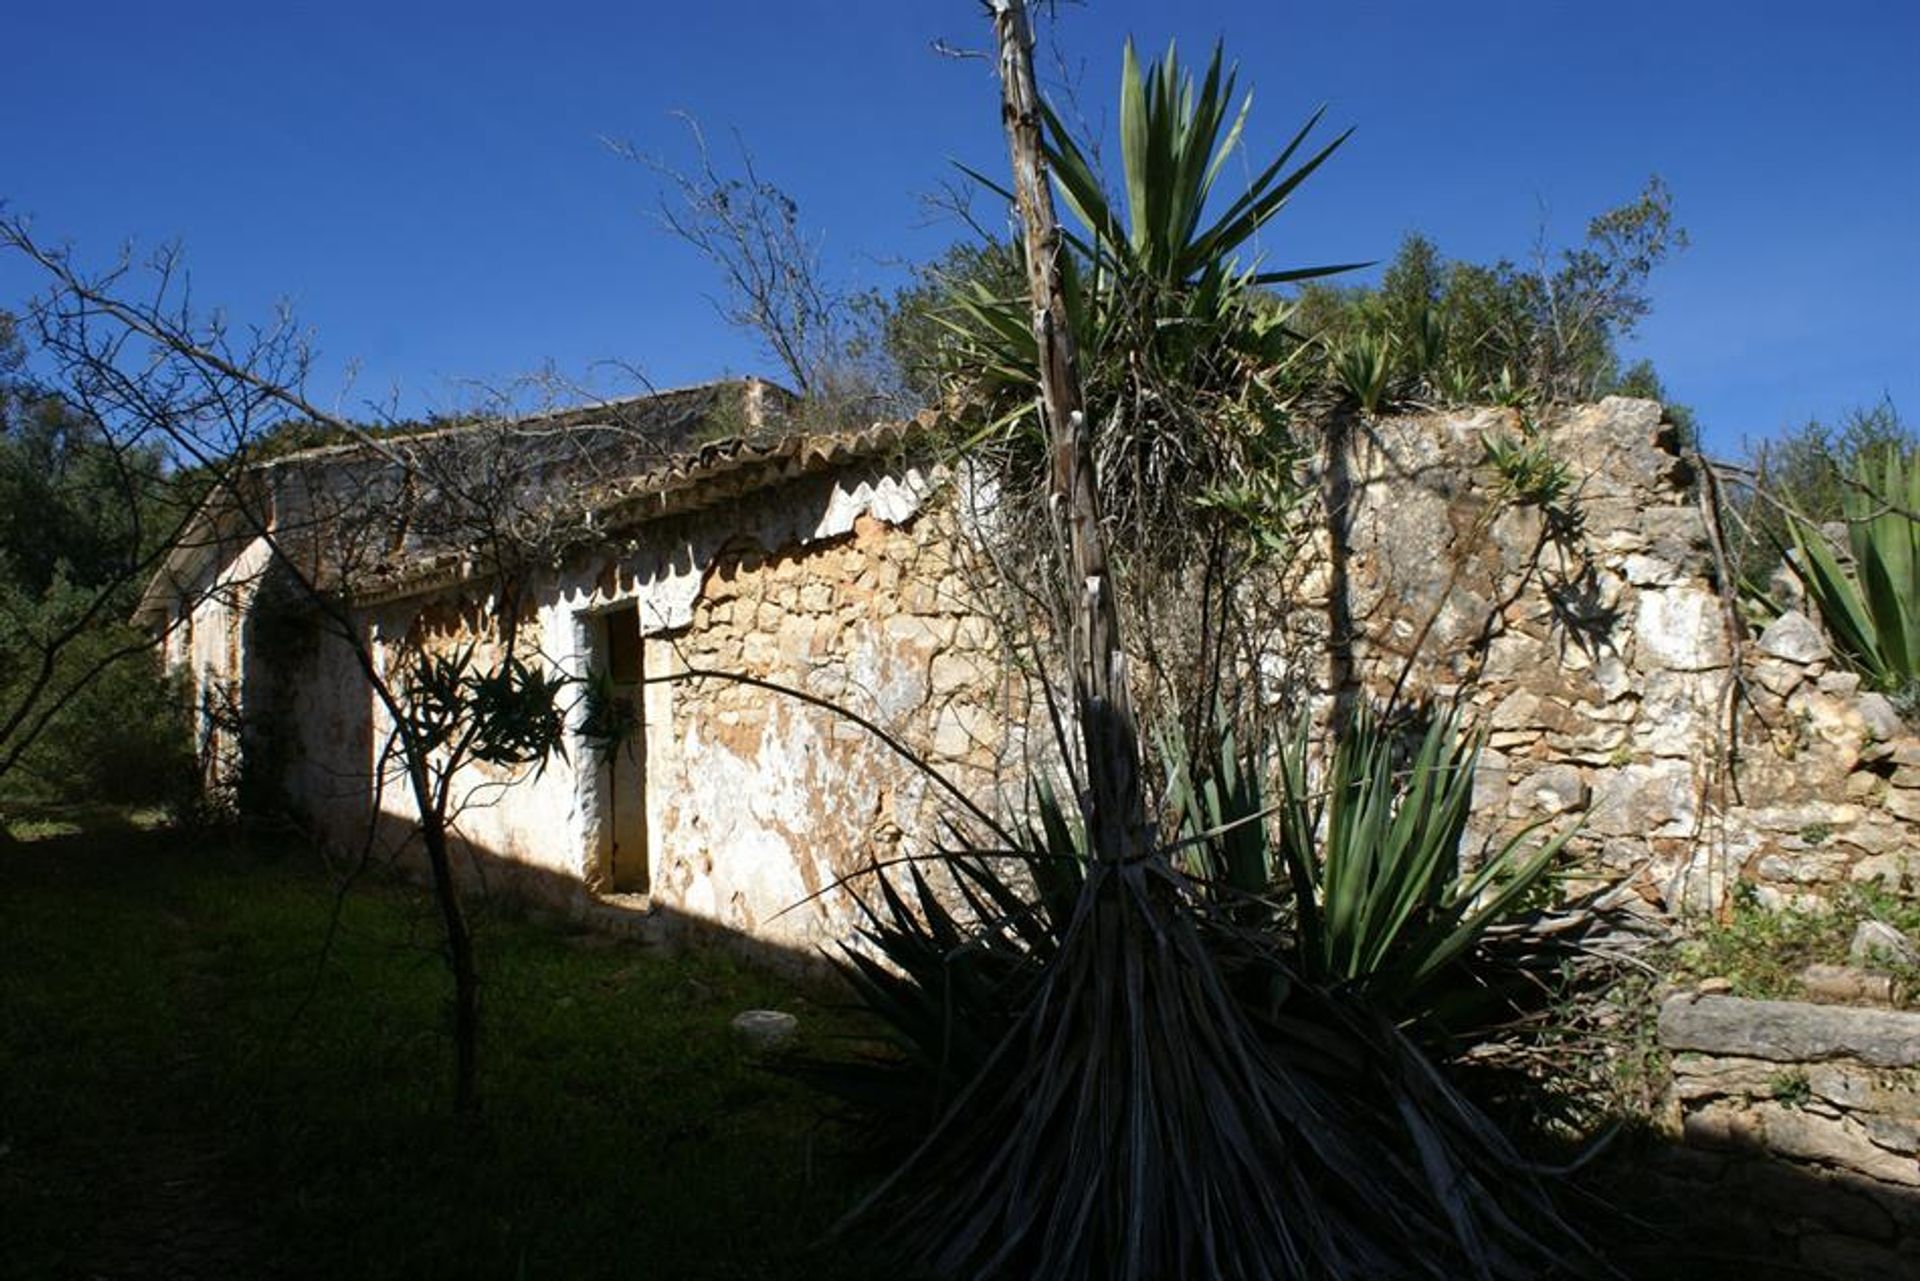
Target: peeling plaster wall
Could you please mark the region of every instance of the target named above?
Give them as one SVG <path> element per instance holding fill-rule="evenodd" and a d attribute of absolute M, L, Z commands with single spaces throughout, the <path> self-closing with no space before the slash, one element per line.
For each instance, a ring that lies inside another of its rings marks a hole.
<path fill-rule="evenodd" d="M 641 699 L 645 794 L 613 799 L 646 806 L 652 902 L 783 945 L 811 945 L 846 935 L 854 921 L 852 901 L 831 886 L 874 860 L 922 850 L 940 809 L 925 777 L 867 730 L 826 709 L 763 687 L 691 672 L 745 675 L 841 704 L 945 770 L 978 798 L 991 796 L 1001 763 L 1020 741 L 1000 728 L 1020 705 L 991 628 L 968 609 L 949 507 L 931 500 L 938 479 L 920 471 L 870 466 L 789 482 L 718 508 L 644 525 L 616 544 L 528 584 L 535 607 L 522 632 L 553 669 L 582 678 L 594 668 L 598 619 L 630 605 L 639 616 L 647 680 Z M 605 889 L 610 771 L 578 737 L 543 770 L 466 769 L 456 787 L 459 835 L 487 858 L 486 874 L 520 881 L 516 888 L 584 910 L 590 889 Z M 342 640 L 313 635 L 277 656 L 274 759 L 288 800 L 330 842 L 351 849 L 367 839 L 382 746 L 391 728 Z M 432 623 L 444 644 L 467 634 L 446 630 L 445 619 L 484 616 L 492 603 L 455 591 L 372 609 L 362 620 L 377 663 L 393 663 L 400 644 Z M 412 802 L 398 770 L 389 768 L 378 791 L 379 843 L 388 849 L 411 828 Z"/>
<path fill-rule="evenodd" d="M 248 663 L 247 626 L 259 583 L 272 559 L 271 547 L 260 537 L 223 537 L 196 574 L 180 587 L 179 599 L 190 603 L 190 608 L 173 613 L 159 634 L 159 648 L 169 669 L 189 673 L 196 739 L 199 746 L 203 782 L 212 798 L 232 800 L 243 760 L 243 725 L 261 712 L 262 694 L 257 685 L 257 669 Z"/>
<path fill-rule="evenodd" d="M 724 679 L 700 678 L 660 685 L 648 707 L 650 824 L 656 851 L 656 896 L 742 931 L 790 944 L 811 944 L 842 935 L 853 922 L 850 900 L 830 887 L 871 863 L 924 851 L 944 805 L 924 775 L 877 742 L 868 730 L 816 705 Z M 903 528 L 864 516 L 839 540 L 769 552 L 757 546 L 722 555 L 696 600 L 688 627 L 648 643 L 650 673 L 734 672 L 769 680 L 834 702 L 873 722 L 980 799 L 989 796 L 1014 744 L 999 728 L 1020 719 L 1019 688 L 1006 678 L 994 634 L 971 609 L 940 521 L 926 518 Z"/>

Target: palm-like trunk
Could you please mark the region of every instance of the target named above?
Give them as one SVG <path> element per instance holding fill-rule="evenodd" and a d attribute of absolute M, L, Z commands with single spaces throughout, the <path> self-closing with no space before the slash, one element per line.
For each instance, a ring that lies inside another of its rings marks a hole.
<path fill-rule="evenodd" d="M 1055 212 L 1041 140 L 1041 109 L 1032 66 L 1032 35 L 1023 0 L 993 0 L 991 5 L 1002 85 L 1002 108 L 1025 247 L 1033 330 L 1039 356 L 1040 388 L 1051 457 L 1049 504 L 1060 561 L 1071 574 L 1069 597 L 1075 705 L 1087 773 L 1087 793 L 1082 799 L 1093 855 L 1107 862 L 1125 861 L 1151 846 L 1141 794 L 1138 737 L 1129 691 L 1117 611 L 1117 591 L 1101 519 L 1093 454 L 1060 264 L 1065 242 Z"/>

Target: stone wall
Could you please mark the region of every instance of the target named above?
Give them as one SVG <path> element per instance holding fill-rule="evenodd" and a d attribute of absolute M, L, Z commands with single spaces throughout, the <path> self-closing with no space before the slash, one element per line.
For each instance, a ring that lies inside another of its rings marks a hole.
<path fill-rule="evenodd" d="M 1684 1149 L 1659 1167 L 1676 1197 L 1696 1199 L 1716 1216 L 1734 1217 L 1748 1247 L 1835 1277 L 1920 1277 L 1920 1014 L 1691 994 L 1670 999 L 1661 1010 L 1658 1038 L 1673 1060 L 1667 1124 Z"/>
<path fill-rule="evenodd" d="M 1753 637 L 1722 596 L 1693 471 L 1656 403 L 1613 398 L 1524 425 L 1517 410 L 1491 409 L 1354 421 L 1320 473 L 1325 517 L 1292 571 L 1264 603 L 1274 642 L 1262 668 L 1274 695 L 1330 702 L 1395 690 L 1461 703 L 1489 736 L 1477 783 L 1478 834 L 1497 838 L 1537 822 L 1581 825 L 1570 848 L 1599 878 L 1622 878 L 1659 910 L 1713 910 L 1741 880 L 1771 903 L 1801 903 L 1863 878 L 1915 888 L 1920 745 L 1883 698 L 1863 692 L 1805 617 L 1789 613 Z M 629 758 L 609 766 L 582 749 L 545 771 L 474 771 L 464 782 L 463 834 L 549 892 L 590 904 L 589 891 L 639 891 L 640 906 L 672 908 L 782 944 L 810 945 L 845 932 L 855 919 L 845 895 L 814 896 L 866 860 L 928 848 L 944 811 L 923 776 L 866 731 L 800 699 L 694 670 L 744 676 L 843 704 L 944 769 L 983 804 L 1018 793 L 1026 704 L 956 558 L 966 546 L 930 475 L 898 460 L 866 459 L 643 525 L 526 585 L 541 653 L 561 672 L 582 678 L 604 664 L 609 621 L 625 613 L 643 638 L 642 734 Z M 408 804 L 396 785 L 373 797 L 386 723 L 341 644 L 309 644 L 268 680 L 216 593 L 170 639 L 204 682 L 239 681 L 278 732 L 286 789 L 323 832 L 347 847 L 364 837 L 371 805 L 404 830 Z M 1509 494 L 1485 456 L 1487 439 L 1520 439 L 1525 425 L 1566 468 L 1571 486 L 1549 511 Z M 372 608 L 362 619 L 380 662 L 389 662 L 426 611 L 486 607 L 452 592 Z M 257 575 L 255 548 L 224 561 L 235 575 Z M 609 851 L 644 849 L 638 873 Z"/>
<path fill-rule="evenodd" d="M 842 538 L 804 546 L 734 548 L 715 559 L 685 626 L 649 637 L 649 674 L 727 673 L 805 692 L 869 721 L 981 803 L 992 805 L 1005 765 L 1017 759 L 1024 701 L 994 630 L 969 605 L 968 582 L 952 560 L 951 525 L 934 513 L 899 526 L 864 517 Z M 657 857 L 656 897 L 745 933 L 815 944 L 845 934 L 852 922 L 847 898 L 821 891 L 873 864 L 923 852 L 960 809 L 928 776 L 878 740 L 871 729 L 830 708 L 721 676 L 664 683 L 648 708 L 650 837 Z"/>
<path fill-rule="evenodd" d="M 1350 688 L 1378 698 L 1392 689 L 1462 703 L 1488 734 L 1475 800 L 1482 835 L 1507 835 L 1535 822 L 1582 824 L 1570 848 L 1600 874 L 1628 877 L 1646 902 L 1667 911 L 1712 910 L 1744 879 L 1769 903 L 1804 903 L 1854 879 L 1882 878 L 1910 888 L 1920 865 L 1909 852 L 1920 813 L 1920 744 L 1879 695 L 1864 694 L 1805 617 L 1790 612 L 1753 639 L 1722 592 L 1693 468 L 1655 402 L 1611 398 L 1533 423 L 1548 453 L 1565 466 L 1572 485 L 1552 510 L 1515 499 L 1485 457 L 1488 438 L 1522 439 L 1519 411 L 1488 409 L 1361 422 L 1324 476 L 1329 524 L 1294 587 L 1293 653 L 1326 693 Z"/>
<path fill-rule="evenodd" d="M 1884 695 L 1862 691 L 1859 677 L 1835 660 L 1817 626 L 1795 610 L 1768 624 L 1751 648 L 1745 670 L 1746 717 L 1737 771 L 1738 801 L 1729 811 L 1727 840 L 1730 851 L 1765 904 L 1808 907 L 1845 881 L 1873 881 L 1905 893 L 1920 887 L 1915 823 L 1920 823 L 1920 743 Z"/>
<path fill-rule="evenodd" d="M 917 755 L 977 801 L 990 806 L 1023 748 L 1023 702 L 993 627 L 969 606 L 954 519 L 935 478 L 907 466 L 871 461 L 771 486 L 724 505 L 643 525 L 602 549 L 525 583 L 522 635 L 553 670 L 583 680 L 608 666 L 611 627 L 631 628 L 639 643 L 641 681 L 623 691 L 638 713 L 637 736 L 609 759 L 574 735 L 565 758 L 536 769 L 469 765 L 454 786 L 458 831 L 487 881 L 607 924 L 683 919 L 803 953 L 850 934 L 859 920 L 853 900 L 834 885 L 876 863 L 925 852 L 957 809 L 902 751 Z M 273 704 L 255 700 L 262 719 L 279 728 L 277 766 L 290 801 L 332 845 L 357 850 L 375 830 L 378 849 L 392 850 L 412 828 L 411 802 L 395 763 L 381 755 L 391 727 L 343 643 L 319 635 L 277 657 Z M 394 672 L 410 646 L 462 644 L 493 608 L 483 592 L 461 587 L 373 607 L 361 617 L 376 663 Z M 575 731 L 586 717 L 579 684 L 568 688 Z"/>

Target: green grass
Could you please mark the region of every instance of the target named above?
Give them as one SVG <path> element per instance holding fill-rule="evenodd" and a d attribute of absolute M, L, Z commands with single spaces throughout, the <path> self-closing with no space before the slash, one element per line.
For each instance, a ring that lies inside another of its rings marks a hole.
<path fill-rule="evenodd" d="M 148 831 L 167 825 L 170 816 L 163 807 L 132 808 L 102 804 L 65 804 L 29 802 L 0 794 L 0 848 L 10 841 L 31 842 L 81 835 L 88 832 Z"/>
<path fill-rule="evenodd" d="M 497 912 L 477 918 L 487 1026 L 482 1062 L 484 1118 L 458 1123 L 448 1109 L 447 983 L 426 898 L 406 885 L 360 884 L 345 899 L 332 949 L 321 960 L 334 898 L 313 854 L 193 844 L 169 832 L 129 832 L 0 846 L 0 1225 L 0 1276 L 91 1275 L 151 1266 L 144 1254 L 201 1250 L 200 1274 L 383 1277 L 865 1278 L 883 1271 L 841 1247 L 815 1248 L 860 1184 L 811 1096 L 759 1067 L 730 1038 L 726 1021 L 743 1007 L 788 1008 L 820 1037 L 847 1018 L 771 977 L 713 956 L 671 958 L 633 946 L 582 940 Z"/>

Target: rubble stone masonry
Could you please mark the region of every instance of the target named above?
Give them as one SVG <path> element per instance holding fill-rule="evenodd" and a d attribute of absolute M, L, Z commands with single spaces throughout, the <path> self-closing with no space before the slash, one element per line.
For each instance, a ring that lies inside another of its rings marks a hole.
<path fill-rule="evenodd" d="M 1852 879 L 1912 890 L 1920 871 L 1913 823 L 1920 818 L 1920 742 L 1883 696 L 1863 690 L 1806 616 L 1790 610 L 1753 637 L 1721 590 L 1695 471 L 1655 402 L 1614 398 L 1554 414 L 1531 428 L 1572 481 L 1557 513 L 1503 495 L 1484 441 L 1522 438 L 1518 410 L 1486 409 L 1373 421 L 1354 428 L 1345 468 L 1330 468 L 1333 518 L 1296 585 L 1297 635 L 1319 646 L 1307 658 L 1327 670 L 1327 654 L 1350 650 L 1352 684 L 1378 696 L 1404 678 L 1405 693 L 1460 700 L 1489 735 L 1476 787 L 1477 823 L 1485 834 L 1509 834 L 1531 823 L 1581 823 L 1570 849 L 1599 874 L 1630 877 L 1648 903 L 1671 912 L 1715 910 L 1741 880 L 1770 905 L 1806 905 Z M 1352 618 L 1345 645 L 1325 619 Z"/>

